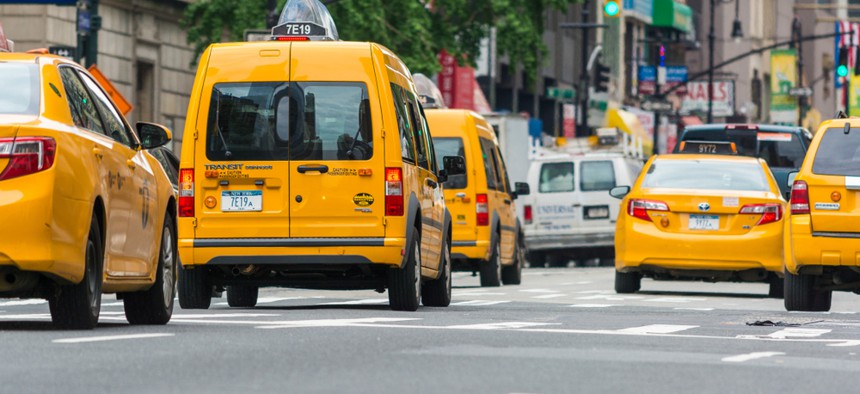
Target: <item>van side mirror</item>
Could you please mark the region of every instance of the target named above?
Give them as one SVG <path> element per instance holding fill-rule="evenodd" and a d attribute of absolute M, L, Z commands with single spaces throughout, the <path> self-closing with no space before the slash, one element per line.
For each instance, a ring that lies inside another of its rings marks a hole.
<path fill-rule="evenodd" d="M 630 186 L 619 186 L 612 188 L 609 192 L 610 196 L 611 196 L 618 199 L 622 199 L 630 192 L 631 188 Z"/>
<path fill-rule="evenodd" d="M 144 122 L 139 122 L 135 125 L 141 142 L 141 147 L 144 149 L 151 149 L 165 145 L 171 140 L 172 134 L 168 128 L 157 124 Z"/>
<path fill-rule="evenodd" d="M 440 169 L 436 175 L 437 175 L 437 180 L 439 183 L 443 183 L 447 182 L 448 178 L 448 175 L 446 170 L 444 169 Z"/>
<path fill-rule="evenodd" d="M 517 197 L 522 196 L 526 196 L 530 194 L 530 187 L 528 183 L 520 182 L 515 182 L 515 194 Z"/>
<path fill-rule="evenodd" d="M 443 167 L 446 172 L 446 176 L 462 175 L 466 173 L 466 166 L 465 159 L 461 156 L 444 156 L 443 159 Z"/>

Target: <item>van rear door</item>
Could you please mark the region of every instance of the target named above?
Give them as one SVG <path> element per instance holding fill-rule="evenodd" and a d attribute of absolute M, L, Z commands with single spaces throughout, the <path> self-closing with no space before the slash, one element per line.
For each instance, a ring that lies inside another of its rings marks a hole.
<path fill-rule="evenodd" d="M 579 220 L 578 226 L 584 233 L 607 232 L 614 232 L 619 209 L 619 204 L 608 194 L 609 190 L 616 186 L 619 170 L 615 168 L 612 158 L 604 160 L 583 160 L 579 161 L 578 182 L 580 194 L 581 211 L 577 212 Z"/>
<path fill-rule="evenodd" d="M 827 129 L 818 146 L 812 167 L 812 175 L 804 178 L 808 185 L 809 200 L 813 232 L 838 233 L 860 233 L 860 172 L 860 129 L 851 129 L 847 134 L 840 127 Z"/>
<path fill-rule="evenodd" d="M 573 161 L 542 162 L 538 174 L 538 183 L 537 194 L 533 199 L 535 204 L 533 208 L 535 235 L 539 236 L 573 232 L 577 225 L 577 206 L 580 202 L 575 192 L 575 169 Z"/>

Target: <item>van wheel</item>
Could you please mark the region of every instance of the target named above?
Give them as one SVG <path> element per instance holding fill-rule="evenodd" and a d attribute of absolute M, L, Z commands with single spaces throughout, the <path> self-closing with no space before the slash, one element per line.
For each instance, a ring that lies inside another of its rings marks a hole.
<path fill-rule="evenodd" d="M 635 293 L 640 290 L 641 286 L 641 275 L 638 273 L 626 273 L 615 271 L 615 287 L 616 293 L 623 294 Z"/>
<path fill-rule="evenodd" d="M 180 265 L 178 279 L 178 295 L 181 308 L 186 309 L 207 309 L 210 307 L 214 286 L 209 283 L 207 270 L 205 266 L 199 266 L 189 269 Z"/>
<path fill-rule="evenodd" d="M 418 229 L 414 229 L 415 234 L 410 242 L 410 247 L 407 253 L 407 258 L 403 268 L 390 268 L 388 273 L 389 289 L 388 288 L 389 301 L 391 309 L 397 311 L 415 311 L 418 309 L 421 295 L 421 278 L 420 237 L 418 234 Z"/>
<path fill-rule="evenodd" d="M 157 267 L 155 282 L 148 290 L 124 294 L 123 300 L 126 318 L 130 324 L 164 325 L 168 323 L 171 318 L 174 305 L 176 282 L 176 270 L 177 258 L 175 236 L 175 227 L 171 216 L 167 215 L 164 221 Z"/>
<path fill-rule="evenodd" d="M 529 266 L 532 268 L 540 268 L 546 266 L 546 255 L 541 252 L 529 252 L 527 256 L 528 258 Z"/>
<path fill-rule="evenodd" d="M 814 287 L 816 277 L 811 275 L 794 275 L 786 270 L 784 284 L 785 293 L 784 304 L 787 311 L 829 311 L 831 307 L 832 295 L 832 291 L 817 291 Z"/>
<path fill-rule="evenodd" d="M 94 329 L 98 322 L 100 311 L 104 253 L 102 249 L 100 226 L 97 219 L 93 216 L 86 244 L 84 276 L 80 283 L 68 286 L 58 286 L 56 296 L 49 298 L 49 307 L 53 323 L 58 327 L 64 329 Z"/>
<path fill-rule="evenodd" d="M 482 287 L 497 287 L 501 286 L 501 274 L 500 251 L 500 246 L 497 241 L 493 246 L 493 251 L 489 260 L 480 262 L 480 283 Z"/>
<path fill-rule="evenodd" d="M 773 298 L 780 299 L 784 298 L 784 283 L 785 283 L 784 279 L 779 277 L 775 275 L 772 275 L 769 280 L 769 288 L 768 297 Z"/>
<path fill-rule="evenodd" d="M 231 286 L 227 286 L 227 299 L 229 307 L 238 307 L 251 308 L 256 306 L 259 292 L 259 287 L 246 285 L 235 285 Z"/>
<path fill-rule="evenodd" d="M 502 267 L 501 278 L 504 285 L 517 285 L 521 284 L 521 273 L 525 258 L 524 248 L 521 244 L 517 246 L 514 257 L 515 260 L 513 265 Z"/>
<path fill-rule="evenodd" d="M 447 240 L 443 242 L 442 254 L 440 264 L 440 268 L 441 272 L 439 278 L 425 283 L 422 288 L 422 302 L 424 306 L 433 307 L 446 307 L 450 305 L 452 294 L 452 283 L 451 266 L 450 249 Z"/>

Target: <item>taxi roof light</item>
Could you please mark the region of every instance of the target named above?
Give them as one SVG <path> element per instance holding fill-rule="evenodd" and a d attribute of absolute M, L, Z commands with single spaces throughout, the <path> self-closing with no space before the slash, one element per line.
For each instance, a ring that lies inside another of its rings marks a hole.
<path fill-rule="evenodd" d="M 277 41 L 338 41 L 339 37 L 337 29 L 332 17 L 325 5 L 318 0 L 289 0 L 283 10 L 279 18 L 278 24 L 272 28 L 272 40 Z"/>

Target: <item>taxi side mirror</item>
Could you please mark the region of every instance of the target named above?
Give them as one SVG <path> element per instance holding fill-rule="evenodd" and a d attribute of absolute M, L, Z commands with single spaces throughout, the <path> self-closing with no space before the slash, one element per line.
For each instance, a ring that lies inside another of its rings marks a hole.
<path fill-rule="evenodd" d="M 168 128 L 158 124 L 143 122 L 137 122 L 136 128 L 141 141 L 141 147 L 144 149 L 153 149 L 167 144 L 172 138 L 172 134 Z"/>
<path fill-rule="evenodd" d="M 443 159 L 443 166 L 447 176 L 462 175 L 466 173 L 466 166 L 465 159 L 461 156 L 444 156 Z"/>
<path fill-rule="evenodd" d="M 630 186 L 619 186 L 612 188 L 609 192 L 610 196 L 611 196 L 618 199 L 622 199 L 630 192 L 631 188 Z"/>
<path fill-rule="evenodd" d="M 514 189 L 515 187 L 515 196 L 517 197 L 522 196 L 526 196 L 530 194 L 530 187 L 528 183 L 520 182 L 515 182 Z"/>
<path fill-rule="evenodd" d="M 448 175 L 446 170 L 444 169 L 440 169 L 437 174 L 437 180 L 439 183 L 443 183 L 447 182 L 448 178 Z"/>

